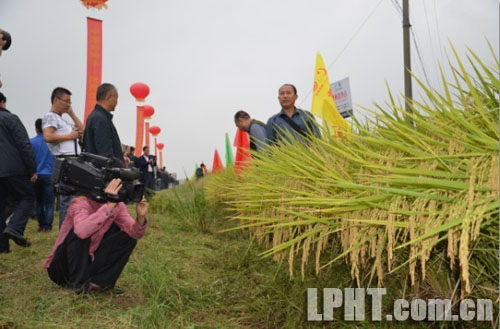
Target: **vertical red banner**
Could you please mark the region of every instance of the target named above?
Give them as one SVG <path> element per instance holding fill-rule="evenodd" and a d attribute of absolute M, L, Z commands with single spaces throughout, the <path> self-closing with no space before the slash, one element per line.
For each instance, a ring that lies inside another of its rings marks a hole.
<path fill-rule="evenodd" d="M 163 168 L 163 161 L 162 152 L 163 154 L 162 150 L 160 150 L 159 155 L 160 161 L 159 159 L 160 163 L 160 169 Z"/>
<path fill-rule="evenodd" d="M 84 118 L 84 126 L 86 123 L 87 117 L 92 111 L 96 103 L 96 91 L 102 80 L 102 22 L 103 21 L 87 17 L 87 75 L 86 96 Z"/>
<path fill-rule="evenodd" d="M 154 140 L 155 146 L 155 158 L 157 155 L 157 139 L 155 136 Z"/>
<path fill-rule="evenodd" d="M 142 153 L 143 142 L 144 130 L 144 120 L 143 107 L 141 106 L 137 106 L 137 111 L 136 132 L 135 156 L 140 157 Z"/>
<path fill-rule="evenodd" d="M 149 127 L 149 122 L 146 122 L 145 125 L 145 146 L 151 147 L 150 146 L 150 134 L 149 130 L 150 126 Z"/>

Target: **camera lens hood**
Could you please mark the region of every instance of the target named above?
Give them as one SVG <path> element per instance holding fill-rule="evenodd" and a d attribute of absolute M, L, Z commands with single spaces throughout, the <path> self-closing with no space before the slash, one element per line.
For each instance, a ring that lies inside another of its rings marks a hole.
<path fill-rule="evenodd" d="M 12 41 L 10 33 L 4 30 L 2 31 L 3 37 L 3 41 L 6 41 L 6 43 L 3 47 L 2 49 L 4 50 L 8 50 L 10 46 Z"/>

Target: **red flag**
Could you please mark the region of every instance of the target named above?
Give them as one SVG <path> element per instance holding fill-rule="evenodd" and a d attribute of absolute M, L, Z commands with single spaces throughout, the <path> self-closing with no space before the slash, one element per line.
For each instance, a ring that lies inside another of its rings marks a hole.
<path fill-rule="evenodd" d="M 247 161 L 250 160 L 251 156 L 249 152 L 249 138 L 248 133 L 238 129 L 235 137 L 234 146 L 237 148 L 236 152 L 235 163 L 235 171 L 239 176 L 242 170 L 248 165 Z"/>
<path fill-rule="evenodd" d="M 223 170 L 223 166 L 219 155 L 217 151 L 218 150 L 215 150 L 213 162 L 212 169 L 212 173 L 217 173 Z"/>

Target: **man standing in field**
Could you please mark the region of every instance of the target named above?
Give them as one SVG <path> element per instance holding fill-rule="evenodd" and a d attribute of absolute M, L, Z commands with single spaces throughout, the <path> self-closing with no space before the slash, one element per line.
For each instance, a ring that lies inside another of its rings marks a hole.
<path fill-rule="evenodd" d="M 37 166 L 34 153 L 26 130 L 24 126 L 17 116 L 9 112 L 6 108 L 7 98 L 0 92 L 0 204 L 0 253 L 9 253 L 9 239 L 11 239 L 17 244 L 24 247 L 30 246 L 30 242 L 24 237 L 24 231 L 34 204 L 35 198 L 32 183 L 35 183 L 38 177 L 37 172 Z M 17 205 L 8 225 L 6 223 L 5 209 L 6 211 L 7 201 L 10 196 Z"/>
<path fill-rule="evenodd" d="M 44 117 L 42 121 L 42 127 L 44 139 L 55 158 L 76 157 L 80 152 L 80 147 L 78 141 L 82 136 L 83 128 L 83 124 L 73 111 L 71 104 L 71 93 L 67 88 L 58 87 L 53 90 L 51 97 L 52 108 Z M 73 196 L 69 195 L 58 195 L 59 203 L 59 229 L 65 217 L 68 208 Z M 63 119 L 63 114 L 68 114 L 74 123 L 72 124 Z"/>
<path fill-rule="evenodd" d="M 272 116 L 268 121 L 266 127 L 267 138 L 272 143 L 286 140 L 292 142 L 286 133 L 288 133 L 292 136 L 294 140 L 304 141 L 309 137 L 313 135 L 318 137 L 321 135 L 314 118 L 310 112 L 299 109 L 295 107 L 295 103 L 298 97 L 296 87 L 291 84 L 285 84 L 279 88 L 278 100 L 282 108 L 280 112 Z"/>
<path fill-rule="evenodd" d="M 96 94 L 96 99 L 97 103 L 92 113 L 88 116 L 84 136 L 84 148 L 85 152 L 103 156 L 116 158 L 124 164 L 124 156 L 119 136 L 112 120 L 113 116 L 112 112 L 114 112 L 116 108 L 118 100 L 118 93 L 116 87 L 108 83 L 104 83 L 98 87 Z"/>

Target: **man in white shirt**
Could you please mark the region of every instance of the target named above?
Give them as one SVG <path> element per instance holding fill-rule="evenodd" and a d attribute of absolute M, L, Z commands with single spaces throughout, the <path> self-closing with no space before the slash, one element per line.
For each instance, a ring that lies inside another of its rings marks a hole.
<path fill-rule="evenodd" d="M 77 139 L 82 138 L 83 128 L 83 124 L 74 112 L 71 106 L 71 92 L 64 88 L 58 87 L 53 90 L 51 97 L 52 106 L 50 111 L 43 117 L 42 124 L 44 139 L 53 155 L 57 158 L 75 156 L 80 153 L 80 147 Z M 65 217 L 68 208 L 73 196 L 59 195 L 59 229 Z M 66 113 L 71 117 L 73 124 L 71 124 L 61 117 Z"/>

